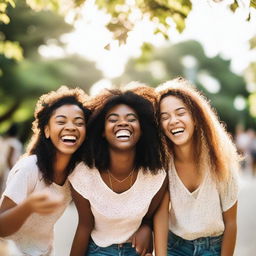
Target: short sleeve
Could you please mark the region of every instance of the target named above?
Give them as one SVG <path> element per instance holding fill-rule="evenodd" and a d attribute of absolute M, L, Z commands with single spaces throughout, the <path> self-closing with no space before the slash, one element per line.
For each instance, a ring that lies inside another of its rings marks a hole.
<path fill-rule="evenodd" d="M 76 166 L 71 175 L 68 176 L 69 181 L 74 189 L 81 195 L 86 199 L 90 198 L 89 197 L 88 191 L 92 185 L 93 181 L 91 176 L 92 174 L 92 170 L 90 171 L 88 171 L 88 167 L 83 163 L 81 162 Z"/>
<path fill-rule="evenodd" d="M 221 200 L 222 212 L 224 212 L 231 208 L 237 201 L 238 197 L 239 187 L 239 177 L 237 168 L 231 166 L 230 173 L 228 181 L 224 182 L 219 186 L 220 200 Z"/>
<path fill-rule="evenodd" d="M 32 192 L 36 185 L 36 183 L 38 179 L 38 172 L 39 174 L 38 168 L 36 162 L 36 156 L 29 156 L 23 158 L 19 160 L 11 170 L 8 176 L 5 190 L 3 193 L 1 200 L 2 201 L 4 197 L 5 196 L 9 198 L 17 204 L 19 204 L 27 198 L 30 193 L 32 193 Z"/>

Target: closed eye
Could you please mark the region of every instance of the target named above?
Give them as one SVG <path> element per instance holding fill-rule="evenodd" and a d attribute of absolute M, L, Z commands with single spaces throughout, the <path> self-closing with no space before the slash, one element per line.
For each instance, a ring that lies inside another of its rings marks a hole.
<path fill-rule="evenodd" d="M 109 119 L 107 120 L 111 123 L 114 123 L 118 121 L 117 119 Z"/>
<path fill-rule="evenodd" d="M 66 123 L 63 121 L 57 121 L 57 124 L 62 125 Z"/>
<path fill-rule="evenodd" d="M 169 115 L 164 113 L 160 115 L 160 120 L 163 121 L 168 119 L 169 117 Z"/>
<path fill-rule="evenodd" d="M 86 124 L 83 122 L 78 122 L 80 123 L 76 123 L 74 124 L 80 127 L 84 126 Z"/>

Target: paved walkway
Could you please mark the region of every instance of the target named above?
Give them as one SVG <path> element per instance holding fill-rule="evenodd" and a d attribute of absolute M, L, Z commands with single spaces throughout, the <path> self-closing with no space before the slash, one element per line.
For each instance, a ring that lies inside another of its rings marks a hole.
<path fill-rule="evenodd" d="M 238 214 L 238 234 L 236 250 L 235 256 L 256 256 L 256 178 L 246 177 L 241 176 L 241 189 L 239 197 Z M 69 253 L 72 241 L 75 231 L 77 223 L 77 216 L 76 209 L 72 203 L 65 212 L 61 219 L 56 223 L 55 254 L 57 256 L 69 256 Z"/>

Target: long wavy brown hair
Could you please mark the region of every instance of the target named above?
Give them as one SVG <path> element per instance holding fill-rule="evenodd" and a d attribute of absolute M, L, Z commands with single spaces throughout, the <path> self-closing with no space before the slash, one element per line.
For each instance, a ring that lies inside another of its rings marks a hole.
<path fill-rule="evenodd" d="M 205 164 L 210 165 L 210 168 L 215 178 L 220 181 L 224 181 L 229 178 L 230 168 L 238 169 L 238 165 L 240 158 L 231 137 L 228 133 L 224 124 L 220 121 L 216 111 L 210 104 L 209 100 L 197 89 L 185 79 L 181 77 L 179 77 L 163 84 L 156 88 L 156 92 L 158 93 L 158 112 L 159 114 L 160 101 L 167 96 L 174 96 L 181 100 L 188 108 L 191 113 L 195 123 L 194 139 L 195 147 L 194 156 L 198 157 L 199 169 L 202 173 L 205 169 Z M 163 134 L 163 142 L 166 148 L 166 156 L 169 160 L 174 152 L 173 150 L 174 144 Z"/>

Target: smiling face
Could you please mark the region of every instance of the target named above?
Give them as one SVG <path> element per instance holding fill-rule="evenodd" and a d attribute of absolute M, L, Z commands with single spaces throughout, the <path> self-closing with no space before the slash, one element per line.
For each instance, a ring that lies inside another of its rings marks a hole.
<path fill-rule="evenodd" d="M 110 109 L 107 113 L 105 119 L 105 129 L 103 135 L 106 139 L 111 149 L 120 150 L 126 150 L 135 149 L 136 145 L 140 138 L 141 134 L 141 130 L 139 121 L 138 117 L 136 113 L 132 108 L 127 105 L 123 104 L 118 104 Z"/>
<path fill-rule="evenodd" d="M 80 146 L 83 142 L 86 134 L 85 121 L 84 113 L 79 106 L 75 105 L 67 104 L 69 105 L 63 105 L 56 109 L 52 114 L 47 125 L 45 126 L 44 130 L 45 136 L 51 140 L 57 151 L 57 154 L 59 154 L 71 156 Z"/>
<path fill-rule="evenodd" d="M 174 96 L 169 95 L 163 98 L 160 103 L 160 119 L 161 125 L 165 135 L 173 142 L 175 146 L 180 146 L 187 145 L 193 142 L 193 138 L 195 123 L 191 114 L 188 108 L 183 102 L 182 100 Z"/>

